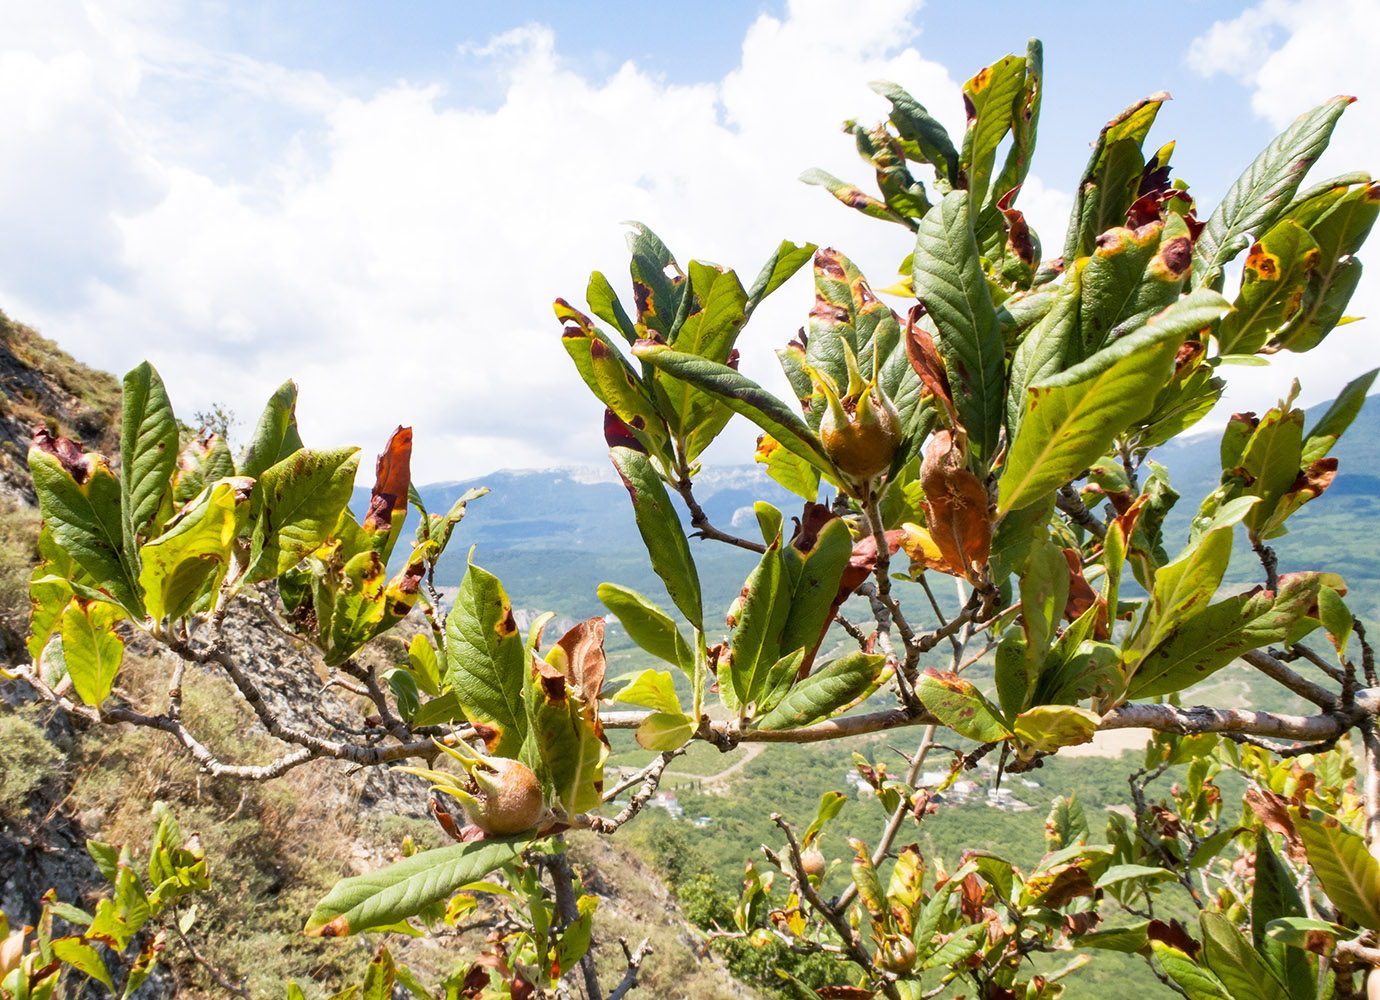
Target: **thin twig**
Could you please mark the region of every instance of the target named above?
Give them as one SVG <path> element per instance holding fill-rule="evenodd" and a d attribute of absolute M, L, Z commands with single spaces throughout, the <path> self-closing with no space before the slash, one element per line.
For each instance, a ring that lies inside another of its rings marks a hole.
<path fill-rule="evenodd" d="M 632 796 L 628 804 L 612 819 L 590 815 L 580 817 L 593 831 L 606 834 L 612 834 L 633 818 L 656 792 L 663 773 L 672 759 L 684 752 L 685 747 L 674 751 L 666 751 L 629 782 L 619 787 L 605 797 L 605 802 L 640 778 L 644 781 L 642 788 Z"/>
<path fill-rule="evenodd" d="M 231 981 L 204 957 L 187 936 L 183 932 L 181 926 L 181 915 L 178 907 L 176 903 L 171 906 L 173 917 L 173 924 L 179 938 L 195 960 L 203 967 L 219 986 L 231 993 L 246 1000 L 250 1000 L 250 994 L 242 986 L 237 986 Z"/>
<path fill-rule="evenodd" d="M 684 501 L 691 516 L 691 525 L 695 530 L 694 537 L 717 541 L 760 554 L 766 552 L 766 547 L 762 544 L 723 531 L 712 525 L 704 511 L 693 495 L 693 486 L 687 470 L 681 470 L 679 477 L 675 484 L 677 491 Z"/>
<path fill-rule="evenodd" d="M 862 945 L 842 909 L 833 907 L 824 900 L 810 880 L 802 861 L 800 845 L 794 831 L 779 813 L 773 813 L 770 818 L 783 832 L 787 839 L 792 869 L 802 897 L 824 917 L 840 938 L 850 959 L 877 980 L 880 988 L 890 1000 L 902 1000 L 894 982 L 877 968 L 871 956 Z"/>
<path fill-rule="evenodd" d="M 906 816 L 911 810 L 911 804 L 903 798 L 893 812 L 872 855 L 872 864 L 874 868 L 880 865 L 889 852 Z M 937 726 L 931 725 L 925 729 L 915 755 L 911 757 L 905 783 L 913 788 L 921 772 L 929 752 L 933 747 Z M 858 891 L 856 883 L 850 883 L 839 897 L 835 906 L 844 911 L 856 896 Z"/>
<path fill-rule="evenodd" d="M 1071 520 L 1099 539 L 1105 539 L 1107 527 L 1096 519 L 1084 503 L 1075 488 L 1070 484 L 1066 484 L 1059 489 L 1056 499 L 1056 504 L 1059 510 L 1069 516 Z"/>

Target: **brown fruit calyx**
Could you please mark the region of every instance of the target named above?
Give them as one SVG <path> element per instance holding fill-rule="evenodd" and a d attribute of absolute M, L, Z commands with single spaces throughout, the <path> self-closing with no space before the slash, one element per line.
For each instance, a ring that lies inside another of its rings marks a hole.
<path fill-rule="evenodd" d="M 825 372 L 812 372 L 811 376 L 817 388 L 824 394 L 827 406 L 819 427 L 819 436 L 825 452 L 841 472 L 856 481 L 867 482 L 887 471 L 904 436 L 899 415 L 891 401 L 878 383 L 875 371 L 871 380 L 864 383 L 851 347 L 844 341 L 845 358 L 849 375 L 849 385 L 846 394 L 840 396 L 837 385 Z"/>
<path fill-rule="evenodd" d="M 443 792 L 459 800 L 471 822 L 487 834 L 506 835 L 522 833 L 536 826 L 546 810 L 539 781 L 531 769 L 517 760 L 480 754 L 462 741 L 453 748 L 437 741 L 438 747 L 459 762 L 465 771 L 465 780 L 449 773 L 413 767 L 397 768 L 433 781 L 432 790 Z"/>
<path fill-rule="evenodd" d="M 802 867 L 807 876 L 814 878 L 822 877 L 827 868 L 827 862 L 819 848 L 814 844 L 810 844 L 801 853 L 800 858 Z"/>
<path fill-rule="evenodd" d="M 908 935 L 887 935 L 878 951 L 878 961 L 884 970 L 898 974 L 909 973 L 915 966 L 918 956 L 917 948 Z"/>

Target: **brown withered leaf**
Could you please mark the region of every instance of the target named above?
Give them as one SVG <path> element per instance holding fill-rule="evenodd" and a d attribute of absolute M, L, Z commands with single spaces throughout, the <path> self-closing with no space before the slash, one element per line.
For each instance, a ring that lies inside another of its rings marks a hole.
<path fill-rule="evenodd" d="M 827 1000 L 866 1000 L 876 995 L 873 991 L 861 987 L 842 985 L 820 987 L 816 991 L 818 996 Z"/>
<path fill-rule="evenodd" d="M 1096 640 L 1105 640 L 1109 637 L 1107 608 L 1104 598 L 1092 588 L 1083 575 L 1081 556 L 1076 549 L 1066 548 L 1062 550 L 1069 568 L 1070 576 L 1070 585 L 1064 613 L 1066 620 L 1074 621 L 1096 605 L 1100 610 L 1094 617 L 1094 631 Z"/>
<path fill-rule="evenodd" d="M 1023 213 L 1009 206 L 1020 190 L 1022 185 L 1017 185 L 999 199 L 997 206 L 1006 220 L 1008 230 L 1007 249 L 1028 267 L 1033 267 L 1038 263 L 1036 259 L 1036 249 Z"/>
<path fill-rule="evenodd" d="M 1094 910 L 1084 912 L 1065 914 L 1063 920 L 1063 930 L 1067 935 L 1072 936 L 1086 934 L 1095 928 L 1101 921 L 1101 914 Z"/>
<path fill-rule="evenodd" d="M 1151 919 L 1147 929 L 1147 939 L 1153 941 L 1159 941 L 1186 953 L 1191 959 L 1196 957 L 1200 949 L 1200 943 L 1189 935 L 1183 923 L 1176 919 L 1168 923 L 1157 919 Z"/>
<path fill-rule="evenodd" d="M 962 914 L 971 922 L 976 922 L 981 915 L 984 890 L 982 884 L 974 873 L 968 873 L 960 884 L 959 892 Z"/>
<path fill-rule="evenodd" d="M 924 492 L 929 533 L 947 562 L 970 582 L 977 583 L 988 562 L 992 535 L 987 493 L 980 480 L 967 469 L 961 449 L 955 447 L 951 432 L 946 429 L 934 432 L 920 469 L 920 482 Z"/>
<path fill-rule="evenodd" d="M 610 408 L 605 408 L 604 421 L 604 434 L 607 445 L 611 448 L 618 447 L 625 447 L 646 455 L 647 450 L 637 438 L 632 428 L 620 418 Z"/>
<path fill-rule="evenodd" d="M 1338 461 L 1337 457 L 1327 457 L 1313 461 L 1306 469 L 1301 470 L 1289 490 L 1290 495 L 1298 494 L 1308 491 L 1310 500 L 1323 494 L 1332 483 L 1337 475 Z"/>
<path fill-rule="evenodd" d="M 90 475 L 92 455 L 85 453 L 80 444 L 66 437 L 53 437 L 46 427 L 37 427 L 32 436 L 31 447 L 55 457 L 79 485 L 84 485 Z"/>
<path fill-rule="evenodd" d="M 559 667 L 589 705 L 597 702 L 606 671 L 606 663 L 603 647 L 605 625 L 603 617 L 594 617 L 571 628 L 559 641 L 554 651 Z"/>
<path fill-rule="evenodd" d="M 1245 801 L 1260 822 L 1269 830 L 1282 836 L 1290 860 L 1299 863 L 1306 862 L 1306 851 L 1289 814 L 1287 799 L 1268 789 L 1251 788 L 1244 794 Z"/>
<path fill-rule="evenodd" d="M 952 394 L 948 382 L 947 373 L 930 334 L 917 323 L 926 310 L 923 304 L 916 304 L 909 312 L 906 331 L 906 345 L 908 358 L 926 390 L 945 405 L 946 410 L 953 412 Z"/>
<path fill-rule="evenodd" d="M 369 510 L 363 525 L 366 529 L 387 530 L 391 527 L 391 519 L 394 514 L 407 508 L 413 433 L 412 428 L 399 426 L 393 433 L 376 463 L 376 481 L 372 491 Z"/>

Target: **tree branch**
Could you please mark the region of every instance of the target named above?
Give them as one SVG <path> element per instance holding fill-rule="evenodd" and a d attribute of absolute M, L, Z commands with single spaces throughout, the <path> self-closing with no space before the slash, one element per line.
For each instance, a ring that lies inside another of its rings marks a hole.
<path fill-rule="evenodd" d="M 1266 650 L 1257 649 L 1245 652 L 1241 658 L 1251 665 L 1304 699 L 1312 702 L 1325 710 L 1334 709 L 1338 703 L 1337 695 L 1298 674 Z"/>
<path fill-rule="evenodd" d="M 1107 528 L 1095 518 L 1071 484 L 1066 484 L 1060 488 L 1056 500 L 1056 504 L 1059 510 L 1069 516 L 1071 520 L 1099 539 L 1105 539 Z"/>

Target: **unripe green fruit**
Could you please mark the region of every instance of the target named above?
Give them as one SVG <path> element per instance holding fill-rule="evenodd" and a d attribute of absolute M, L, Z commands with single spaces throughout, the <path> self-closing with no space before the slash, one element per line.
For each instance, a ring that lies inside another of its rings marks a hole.
<path fill-rule="evenodd" d="M 801 862 L 803 869 L 808 876 L 817 878 L 822 876 L 826 871 L 827 863 L 822 853 L 817 846 L 810 845 L 801 852 Z"/>
<path fill-rule="evenodd" d="M 521 833 L 534 827 L 540 819 L 544 805 L 540 784 L 530 768 L 516 760 L 496 757 L 485 759 L 473 772 L 475 788 L 470 797 L 460 799 L 471 822 L 488 833 L 502 835 Z"/>
<path fill-rule="evenodd" d="M 827 455 L 842 472 L 859 481 L 869 480 L 887 470 L 903 438 L 900 417 L 891 402 L 875 389 L 868 389 L 857 401 L 852 413 L 846 412 L 845 405 L 830 405 L 823 414 L 819 429 L 820 440 Z"/>

